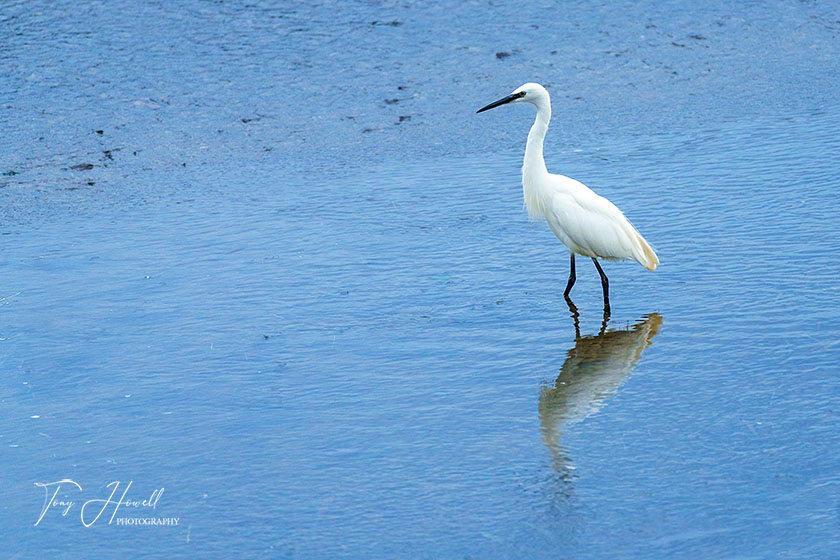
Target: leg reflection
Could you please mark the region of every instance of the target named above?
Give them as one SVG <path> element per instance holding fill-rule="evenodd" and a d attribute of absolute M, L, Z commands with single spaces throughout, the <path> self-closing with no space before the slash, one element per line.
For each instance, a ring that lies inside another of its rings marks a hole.
<path fill-rule="evenodd" d="M 607 325 L 610 318 L 610 312 L 608 308 L 603 309 L 602 323 L 599 332 L 598 336 L 602 336 L 605 334 Z"/>
<path fill-rule="evenodd" d="M 567 304 L 569 308 L 570 314 L 573 319 L 573 322 L 575 330 L 575 337 L 576 339 L 580 338 L 579 313 L 578 309 L 568 295 L 564 295 Z"/>
<path fill-rule="evenodd" d="M 575 340 L 581 338 L 580 329 L 580 314 L 578 309 L 569 296 L 565 295 L 564 297 L 570 312 L 570 316 L 572 317 L 575 331 Z M 602 321 L 598 336 L 604 335 L 611 315 L 609 309 L 605 308 L 603 311 Z"/>

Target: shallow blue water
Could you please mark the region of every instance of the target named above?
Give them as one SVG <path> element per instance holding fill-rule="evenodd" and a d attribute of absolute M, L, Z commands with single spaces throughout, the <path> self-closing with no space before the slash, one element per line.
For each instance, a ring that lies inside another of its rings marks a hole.
<path fill-rule="evenodd" d="M 0 519 L 11 557 L 107 558 L 120 551 L 139 557 L 264 557 L 571 558 L 832 557 L 840 544 L 840 473 L 837 364 L 840 357 L 838 171 L 840 113 L 813 95 L 786 112 L 756 110 L 667 130 L 575 133 L 581 125 L 555 123 L 547 142 L 548 167 L 583 181 L 617 203 L 658 250 L 663 264 L 654 274 L 628 263 L 607 263 L 614 314 L 603 328 L 596 271 L 580 261 L 573 298 L 580 311 L 578 330 L 562 297 L 569 257 L 544 224 L 529 224 L 522 208 L 518 169 L 531 111 L 521 107 L 497 109 L 481 122 L 488 135 L 458 148 L 424 141 L 462 126 L 455 121 L 404 133 L 424 148 L 380 157 L 404 143 L 401 132 L 383 131 L 373 154 L 344 143 L 348 130 L 315 149 L 252 151 L 286 122 L 279 114 L 245 139 L 152 144 L 155 133 L 141 118 L 123 141 L 142 143 L 156 155 L 137 163 L 126 149 L 86 171 L 67 168 L 98 150 L 68 143 L 64 169 L 35 152 L 19 154 L 4 189 L 0 356 L 2 398 Z M 135 501 L 165 487 L 156 509 L 123 507 L 117 516 L 179 517 L 178 527 L 126 527 L 106 523 L 113 508 L 89 528 L 82 525 L 78 511 L 85 500 L 108 497 L 107 483 L 119 480 Z M 82 492 L 65 484 L 62 496 L 77 503 L 66 517 L 55 507 L 36 525 L 45 494 L 35 482 L 78 481 Z M 248 14 L 244 7 L 201 5 L 213 17 Z M 354 6 L 373 33 L 406 27 L 369 24 L 368 6 Z M 179 159 L 202 145 L 211 153 L 181 166 Z M 606 129 L 617 115 L 580 114 Z M 823 31 L 810 31 L 802 41 L 820 43 Z M 172 126 L 201 131 L 182 116 Z M 683 12 L 665 7 L 661 18 L 679 18 Z M 415 10 L 419 22 L 443 21 Z M 91 114 L 80 105 L 72 119 Z"/>

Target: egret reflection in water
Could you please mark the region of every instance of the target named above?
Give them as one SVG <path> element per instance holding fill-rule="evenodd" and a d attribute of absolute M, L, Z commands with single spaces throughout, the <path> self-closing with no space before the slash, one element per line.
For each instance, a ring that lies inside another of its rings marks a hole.
<path fill-rule="evenodd" d="M 570 304 L 575 321 L 576 337 L 575 346 L 569 350 L 554 385 L 543 387 L 539 399 L 539 412 L 543 440 L 551 453 L 553 466 L 563 478 L 568 478 L 571 465 L 561 446 L 562 435 L 568 427 L 596 413 L 632 372 L 645 349 L 650 345 L 662 322 L 662 317 L 657 313 L 648 314 L 630 328 L 607 330 L 607 319 L 606 315 L 599 334 L 580 336 L 576 309 Z"/>

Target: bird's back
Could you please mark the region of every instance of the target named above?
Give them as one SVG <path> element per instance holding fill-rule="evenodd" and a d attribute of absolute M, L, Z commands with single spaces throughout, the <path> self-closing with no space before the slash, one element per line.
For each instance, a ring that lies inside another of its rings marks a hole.
<path fill-rule="evenodd" d="M 561 175 L 547 174 L 545 184 L 540 190 L 543 214 L 549 226 L 558 238 L 573 252 L 584 256 L 614 260 L 633 259 L 649 270 L 654 270 L 659 263 L 657 256 L 650 246 L 614 204 L 576 180 Z"/>

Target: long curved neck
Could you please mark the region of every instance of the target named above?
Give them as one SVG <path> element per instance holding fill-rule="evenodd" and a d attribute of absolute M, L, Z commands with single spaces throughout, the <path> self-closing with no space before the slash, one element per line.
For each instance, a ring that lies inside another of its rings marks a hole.
<path fill-rule="evenodd" d="M 550 102 L 546 99 L 542 102 L 536 103 L 537 115 L 529 133 L 525 153 L 522 170 L 522 178 L 524 201 L 530 217 L 535 219 L 544 217 L 548 201 L 547 194 L 543 187 L 547 182 L 539 180 L 548 176 L 543 156 L 543 141 L 546 134 L 551 115 Z"/>
<path fill-rule="evenodd" d="M 551 116 L 551 111 L 550 104 L 547 102 L 537 105 L 537 116 L 531 128 L 528 136 L 523 165 L 523 181 L 527 175 L 536 174 L 547 174 L 547 170 L 545 164 L 543 156 L 543 141 L 545 137 Z"/>

